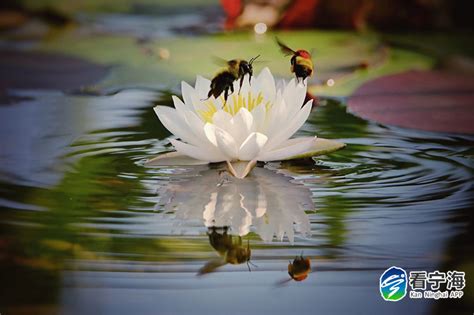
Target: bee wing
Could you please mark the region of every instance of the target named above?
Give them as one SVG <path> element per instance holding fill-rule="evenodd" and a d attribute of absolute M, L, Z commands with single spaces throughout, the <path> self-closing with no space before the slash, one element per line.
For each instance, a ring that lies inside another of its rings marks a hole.
<path fill-rule="evenodd" d="M 280 280 L 274 284 L 275 287 L 279 287 L 284 285 L 293 280 L 291 279 L 293 278 L 286 278 L 281 280 Z"/>
<path fill-rule="evenodd" d="M 267 64 L 271 61 L 268 60 L 257 60 L 252 63 L 253 65 L 258 64 L 258 65 Z"/>
<path fill-rule="evenodd" d="M 198 275 L 202 275 L 207 274 L 213 272 L 218 268 L 226 264 L 226 262 L 224 259 L 218 258 L 220 259 L 215 259 L 211 260 L 205 264 L 202 268 L 199 269 L 198 274 Z"/>
<path fill-rule="evenodd" d="M 214 55 L 210 58 L 212 58 L 213 63 L 219 66 L 224 67 L 228 66 L 230 61 L 223 58 Z"/>
<path fill-rule="evenodd" d="M 313 47 L 313 49 L 312 47 L 310 51 L 311 59 L 311 60 L 314 65 L 314 56 L 316 52 L 317 54 L 317 50 Z"/>
<path fill-rule="evenodd" d="M 288 56 L 288 55 L 292 55 L 296 53 L 296 52 L 283 43 L 276 37 L 275 36 L 276 41 L 279 46 L 282 53 Z"/>

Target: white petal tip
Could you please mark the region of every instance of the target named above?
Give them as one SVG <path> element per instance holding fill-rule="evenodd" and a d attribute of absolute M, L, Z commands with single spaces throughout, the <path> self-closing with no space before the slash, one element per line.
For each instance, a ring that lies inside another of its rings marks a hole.
<path fill-rule="evenodd" d="M 243 161 L 231 162 L 227 161 L 227 166 L 230 173 L 237 178 L 241 179 L 245 178 L 256 165 L 256 160 L 251 160 L 253 161 Z"/>

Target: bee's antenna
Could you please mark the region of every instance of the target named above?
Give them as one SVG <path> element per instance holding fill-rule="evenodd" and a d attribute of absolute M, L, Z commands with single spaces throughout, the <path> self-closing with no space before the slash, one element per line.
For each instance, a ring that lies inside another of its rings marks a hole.
<path fill-rule="evenodd" d="M 254 267 L 258 268 L 258 266 L 254 264 L 250 261 L 250 255 L 248 259 L 247 258 L 247 262 L 246 262 L 250 273 L 251 271 L 250 265 L 254 266 Z M 247 242 L 248 240 L 247 245 L 247 249 L 250 254 L 250 241 L 248 238 Z"/>
<path fill-rule="evenodd" d="M 251 271 L 250 265 L 256 268 L 258 268 L 258 266 L 251 262 L 249 258 L 246 263 L 250 273 Z"/>
<path fill-rule="evenodd" d="M 253 263 L 249 260 L 248 260 L 247 264 L 248 263 L 254 267 L 258 268 L 258 265 L 257 265 Z"/>
<path fill-rule="evenodd" d="M 251 65 L 256 59 L 260 57 L 260 54 L 258 55 L 257 56 L 250 59 L 249 64 Z"/>

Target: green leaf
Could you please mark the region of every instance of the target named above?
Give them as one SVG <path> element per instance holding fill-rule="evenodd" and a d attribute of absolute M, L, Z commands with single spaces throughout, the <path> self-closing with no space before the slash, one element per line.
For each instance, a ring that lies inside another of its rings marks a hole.
<path fill-rule="evenodd" d="M 210 78 L 220 69 L 213 63 L 212 56 L 228 59 L 237 58 L 249 59 L 259 54 L 264 62 L 253 67 L 256 74 L 264 67 L 269 67 L 276 77 L 288 79 L 294 77 L 290 70 L 290 59 L 282 55 L 274 41 L 276 35 L 292 47 L 314 49 L 313 60 L 316 74 L 308 81 L 309 92 L 316 95 L 331 96 L 346 96 L 351 94 L 353 90 L 369 79 L 390 73 L 402 72 L 408 69 L 426 69 L 432 66 L 433 58 L 401 49 L 380 48 L 380 41 L 376 36 L 355 34 L 349 32 L 305 31 L 269 33 L 257 39 L 253 33 L 241 32 L 191 37 L 179 37 L 156 40 L 152 40 L 144 47 L 132 38 L 118 35 L 82 36 L 71 32 L 62 34 L 56 41 L 43 42 L 39 50 L 77 56 L 102 65 L 113 65 L 108 76 L 96 85 L 98 89 L 106 89 L 118 86 L 135 86 L 166 89 L 174 88 L 183 80 L 193 85 L 197 74 Z M 169 60 L 159 59 L 159 49 L 166 49 L 170 54 Z M 328 79 L 334 79 L 334 86 L 325 85 Z M 360 64 L 368 64 L 367 68 L 361 68 Z M 148 53 L 144 52 L 145 47 Z"/>

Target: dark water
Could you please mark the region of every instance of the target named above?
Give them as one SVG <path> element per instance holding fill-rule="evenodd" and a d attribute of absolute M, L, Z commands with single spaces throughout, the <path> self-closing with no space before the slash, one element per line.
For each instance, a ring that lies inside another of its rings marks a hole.
<path fill-rule="evenodd" d="M 336 139 L 349 144 L 344 150 L 310 161 L 271 163 L 254 170 L 252 176 L 242 181 L 227 177 L 219 165 L 179 168 L 147 168 L 142 165 L 144 159 L 168 148 L 167 134 L 152 111 L 153 104 L 170 103 L 170 98 L 163 94 L 137 90 L 127 90 L 111 96 L 67 96 L 60 93 L 31 91 L 18 92 L 23 101 L 14 105 L 0 107 L 0 144 L 1 270 L 2 286 L 0 290 L 2 314 L 25 312 L 35 314 L 293 314 L 347 314 L 357 312 L 361 314 L 432 313 L 446 314 L 446 310 L 472 312 L 473 288 L 469 279 L 472 274 L 472 195 L 473 158 L 472 137 L 421 132 L 381 126 L 353 117 L 341 104 L 329 101 L 315 110 L 300 134 Z M 378 291 L 378 281 L 382 271 L 394 264 L 409 270 L 462 270 L 467 272 L 466 297 L 460 301 L 439 302 L 407 299 L 397 303 L 383 302 Z M 200 269 L 223 258 L 212 245 L 207 233 L 210 226 L 229 226 L 236 248 L 251 248 L 251 273 L 246 264 L 226 264 L 206 275 L 196 276 Z M 288 261 L 302 253 L 311 258 L 312 271 L 304 282 L 286 282 Z"/>

